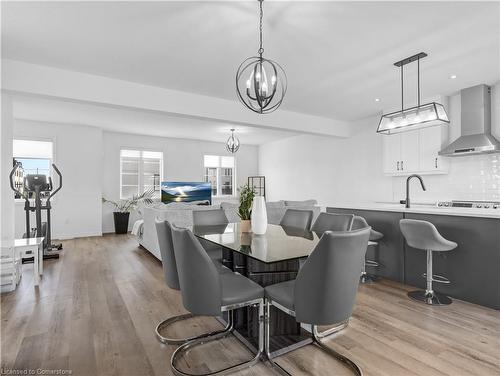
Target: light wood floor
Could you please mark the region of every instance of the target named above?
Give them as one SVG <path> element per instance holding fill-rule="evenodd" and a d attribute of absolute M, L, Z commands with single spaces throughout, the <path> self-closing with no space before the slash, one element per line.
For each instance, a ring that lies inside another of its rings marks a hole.
<path fill-rule="evenodd" d="M 73 375 L 170 375 L 169 358 L 175 347 L 162 345 L 156 340 L 153 329 L 158 321 L 183 312 L 179 293 L 165 287 L 160 263 L 146 251 L 139 248 L 133 236 L 103 236 L 63 241 L 64 251 L 60 259 L 47 261 L 44 275 L 39 289 L 34 289 L 31 272 L 32 265 L 25 265 L 21 283 L 16 292 L 1 295 L 1 364 L 3 373 L 13 369 L 71 370 Z M 374 285 L 360 286 L 355 312 L 348 328 L 326 343 L 359 363 L 367 375 L 450 375 L 500 375 L 500 312 L 475 305 L 458 301 L 447 307 L 430 307 L 410 301 L 406 296 L 409 287 L 384 280 Z M 349 375 L 348 371 L 313 345 L 278 358 L 278 362 L 295 375 Z M 251 356 L 233 337 L 190 352 L 182 363 L 192 371 L 201 371 Z M 172 330 L 171 334 L 183 335 L 221 327 L 213 318 L 199 318 Z M 271 375 L 276 374 L 265 365 L 261 364 L 238 375 Z"/>

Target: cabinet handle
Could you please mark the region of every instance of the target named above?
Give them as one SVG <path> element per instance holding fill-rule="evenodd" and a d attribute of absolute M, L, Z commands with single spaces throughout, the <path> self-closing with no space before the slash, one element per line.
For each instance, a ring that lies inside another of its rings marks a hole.
<path fill-rule="evenodd" d="M 401 160 L 401 170 L 404 170 L 403 160 L 402 162 Z"/>
<path fill-rule="evenodd" d="M 397 168 L 398 172 L 400 169 L 399 164 L 400 166 L 400 162 L 398 161 L 397 161 Z"/>
<path fill-rule="evenodd" d="M 435 167 L 437 170 L 438 166 L 438 159 L 436 156 L 435 161 Z"/>

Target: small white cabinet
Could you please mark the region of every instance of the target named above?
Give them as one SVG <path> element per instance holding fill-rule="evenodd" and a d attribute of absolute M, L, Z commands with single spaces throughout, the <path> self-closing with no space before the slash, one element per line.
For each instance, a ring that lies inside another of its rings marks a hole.
<path fill-rule="evenodd" d="M 442 130 L 440 126 L 435 126 L 422 129 L 419 132 L 419 171 L 430 173 L 448 173 L 449 163 L 447 158 L 439 156 L 438 152 L 442 149 L 443 139 Z"/>
<path fill-rule="evenodd" d="M 438 153 L 441 149 L 444 137 L 441 126 L 431 127 L 389 135 L 383 135 L 383 167 L 384 174 L 393 175 L 408 175 L 413 173 L 428 174 L 439 174 L 448 172 L 448 160 L 439 156 Z"/>

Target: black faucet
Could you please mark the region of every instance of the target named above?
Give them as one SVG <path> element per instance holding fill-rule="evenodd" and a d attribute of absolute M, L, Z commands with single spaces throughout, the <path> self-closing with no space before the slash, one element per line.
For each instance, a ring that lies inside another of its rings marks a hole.
<path fill-rule="evenodd" d="M 408 177 L 406 181 L 406 195 L 405 206 L 406 208 L 410 208 L 409 185 L 410 181 L 413 178 L 418 178 L 422 187 L 423 191 L 427 191 L 426 190 L 423 180 L 421 176 L 417 174 L 413 174 L 409 176 Z"/>

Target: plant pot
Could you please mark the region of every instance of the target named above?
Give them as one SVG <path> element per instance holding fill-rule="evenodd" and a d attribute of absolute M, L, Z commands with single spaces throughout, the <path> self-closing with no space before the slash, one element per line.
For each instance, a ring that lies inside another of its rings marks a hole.
<path fill-rule="evenodd" d="M 251 221 L 249 220 L 241 220 L 241 226 L 240 224 L 241 232 L 244 233 L 250 233 L 252 230 L 251 225 Z"/>
<path fill-rule="evenodd" d="M 126 234 L 128 231 L 129 215 L 131 214 L 128 212 L 115 212 L 113 213 L 114 217 L 115 233 L 118 234 Z"/>

